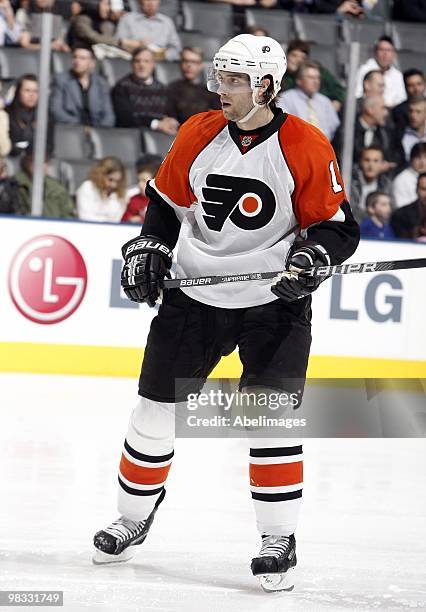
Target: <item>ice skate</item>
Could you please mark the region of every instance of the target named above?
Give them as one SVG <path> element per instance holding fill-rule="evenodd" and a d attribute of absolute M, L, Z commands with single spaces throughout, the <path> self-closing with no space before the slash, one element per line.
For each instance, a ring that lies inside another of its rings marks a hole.
<path fill-rule="evenodd" d="M 295 535 L 285 536 L 266 535 L 262 537 L 262 545 L 258 556 L 252 559 L 251 568 L 253 575 L 257 576 L 263 589 L 268 592 L 277 591 L 291 591 L 294 587 L 293 572 L 297 562 L 296 553 Z"/>
<path fill-rule="evenodd" d="M 165 494 L 164 488 L 161 494 L 157 501 L 153 510 L 146 520 L 140 521 L 134 521 L 123 516 L 119 518 L 104 529 L 95 534 L 94 539 L 95 552 L 92 558 L 93 564 L 100 564 L 124 562 L 132 558 L 135 553 L 135 546 L 143 543 L 146 538 L 159 505 L 164 498 Z"/>

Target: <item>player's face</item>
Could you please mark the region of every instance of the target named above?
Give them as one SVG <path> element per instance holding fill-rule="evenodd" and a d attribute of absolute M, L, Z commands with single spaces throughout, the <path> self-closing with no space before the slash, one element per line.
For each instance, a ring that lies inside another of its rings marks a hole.
<path fill-rule="evenodd" d="M 406 78 L 406 87 L 407 93 L 410 98 L 416 98 L 422 96 L 425 92 L 425 87 L 426 83 L 424 79 L 423 79 L 421 75 L 414 75 Z"/>
<path fill-rule="evenodd" d="M 252 91 L 250 87 L 250 81 L 247 74 L 219 71 L 217 78 L 219 86 L 217 92 L 220 97 L 223 113 L 226 119 L 232 121 L 237 121 L 247 115 L 253 106 Z"/>
<path fill-rule="evenodd" d="M 382 152 L 373 150 L 369 150 L 363 152 L 360 162 L 361 169 L 364 175 L 367 179 L 372 180 L 376 178 L 382 170 L 383 158 Z"/>

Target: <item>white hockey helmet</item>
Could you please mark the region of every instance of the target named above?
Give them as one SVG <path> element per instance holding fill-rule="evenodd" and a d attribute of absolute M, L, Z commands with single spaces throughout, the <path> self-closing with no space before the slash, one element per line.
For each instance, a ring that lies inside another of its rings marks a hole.
<path fill-rule="evenodd" d="M 242 34 L 232 38 L 218 50 L 213 59 L 212 71 L 209 75 L 207 86 L 210 91 L 217 91 L 218 85 L 216 78 L 219 71 L 236 72 L 247 74 L 250 79 L 250 86 L 253 92 L 253 98 L 255 98 L 256 89 L 261 86 L 262 79 L 267 75 L 271 75 L 273 80 L 273 98 L 277 95 L 281 87 L 281 82 L 287 68 L 286 56 L 282 47 L 275 39 L 264 36 L 256 36 L 249 34 Z"/>

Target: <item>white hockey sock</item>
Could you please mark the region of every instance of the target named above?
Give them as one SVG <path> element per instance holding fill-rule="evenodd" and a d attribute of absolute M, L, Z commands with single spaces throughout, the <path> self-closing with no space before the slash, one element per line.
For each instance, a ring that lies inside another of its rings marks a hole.
<path fill-rule="evenodd" d="M 302 441 L 298 439 L 285 438 L 281 439 L 252 437 L 250 441 L 250 487 L 256 515 L 257 528 L 261 534 L 274 535 L 291 535 L 296 530 L 301 504 L 303 480 L 303 462 Z"/>
<path fill-rule="evenodd" d="M 118 509 L 121 514 L 133 520 L 145 520 L 152 511 L 156 502 L 162 491 L 172 462 L 175 431 L 175 403 L 161 403 L 141 397 L 131 415 L 119 468 Z"/>

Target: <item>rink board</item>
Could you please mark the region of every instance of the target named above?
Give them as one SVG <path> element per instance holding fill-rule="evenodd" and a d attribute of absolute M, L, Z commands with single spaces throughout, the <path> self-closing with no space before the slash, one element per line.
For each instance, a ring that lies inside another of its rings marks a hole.
<path fill-rule="evenodd" d="M 128 225 L 103 224 L 2 217 L 0 284 L 0 371 L 119 376 L 134 376 L 138 374 L 150 323 L 156 311 L 127 301 L 120 290 L 121 245 L 138 233 L 138 228 Z M 424 292 L 426 270 L 414 270 L 335 277 L 323 284 L 313 297 L 313 340 L 309 370 L 310 377 L 409 377 L 426 378 L 426 327 L 424 323 Z M 374 261 L 425 257 L 426 245 L 405 242 L 362 241 L 351 261 Z M 214 372 L 214 376 L 237 377 L 242 369 L 235 352 L 221 362 Z M 232 290 L 238 293 L 238 284 Z"/>

